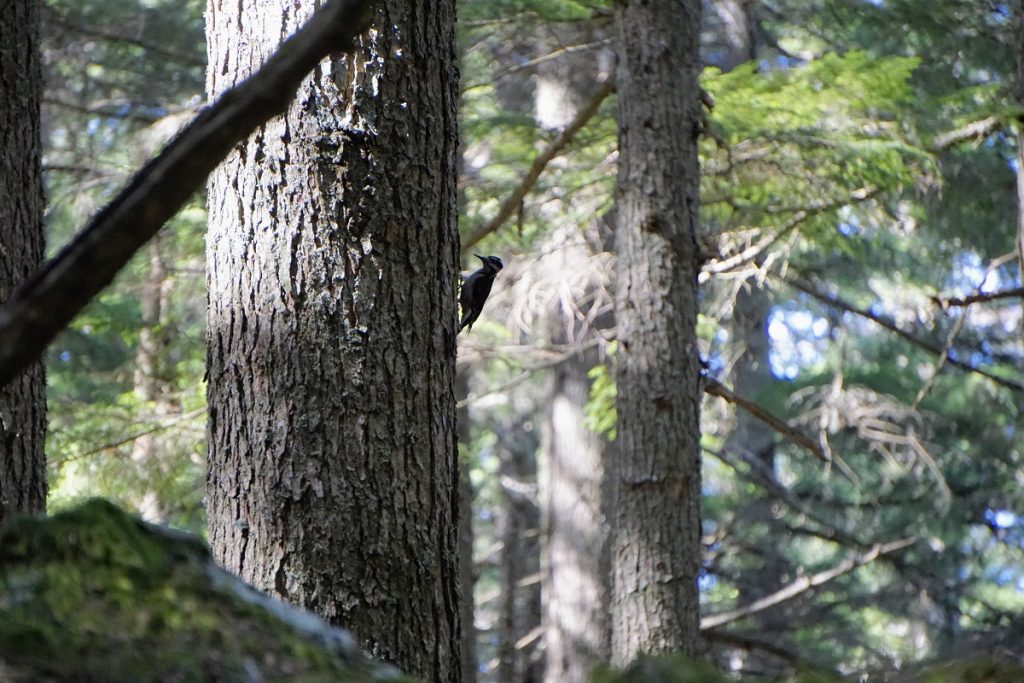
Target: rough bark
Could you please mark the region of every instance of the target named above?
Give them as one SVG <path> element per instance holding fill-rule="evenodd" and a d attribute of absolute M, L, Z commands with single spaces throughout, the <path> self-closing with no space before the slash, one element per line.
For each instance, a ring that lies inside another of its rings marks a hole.
<path fill-rule="evenodd" d="M 14 290 L 40 263 L 43 255 L 43 218 L 44 204 L 41 165 L 40 109 L 42 82 L 39 43 L 40 28 L 39 3 L 35 0 L 11 0 L 0 5 L 0 198 L 0 303 L 7 301 Z M 43 510 L 45 506 L 46 480 L 44 447 L 46 423 L 45 375 L 43 363 L 37 360 L 15 376 L 8 385 L 0 387 L 0 523 L 12 513 Z"/>
<path fill-rule="evenodd" d="M 337 55 L 317 66 L 285 115 L 266 124 L 232 153 L 210 182 L 208 364 L 210 420 L 207 495 L 211 544 L 219 562 L 251 583 L 352 629 L 367 650 L 428 681 L 459 680 L 458 548 L 456 543 L 457 481 L 454 391 L 457 243 L 455 228 L 456 75 L 454 64 L 454 2 L 377 2 L 372 29 L 350 55 Z M 244 77 L 312 12 L 313 3 L 211 2 L 208 9 L 209 91 L 214 95 Z"/>
<path fill-rule="evenodd" d="M 619 347 L 617 358 L 618 455 L 613 480 L 615 495 L 612 550 L 612 662 L 623 665 L 642 652 L 680 651 L 691 654 L 698 650 L 699 628 L 697 578 L 700 565 L 700 464 L 698 415 L 701 392 L 696 341 L 699 177 L 697 146 L 699 131 L 698 55 L 701 8 L 699 0 L 620 0 L 616 5 L 618 56 L 619 149 L 616 310 Z"/>

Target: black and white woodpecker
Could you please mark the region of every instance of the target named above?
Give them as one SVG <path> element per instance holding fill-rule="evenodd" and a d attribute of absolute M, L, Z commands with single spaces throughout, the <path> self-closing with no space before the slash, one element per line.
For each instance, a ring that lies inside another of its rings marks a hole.
<path fill-rule="evenodd" d="M 491 290 L 494 279 L 497 274 L 503 267 L 503 262 L 496 256 L 484 256 L 474 255 L 483 262 L 483 266 L 469 275 L 463 278 L 459 299 L 462 315 L 459 328 L 459 332 L 468 327 L 470 332 L 473 324 L 479 316 Z"/>

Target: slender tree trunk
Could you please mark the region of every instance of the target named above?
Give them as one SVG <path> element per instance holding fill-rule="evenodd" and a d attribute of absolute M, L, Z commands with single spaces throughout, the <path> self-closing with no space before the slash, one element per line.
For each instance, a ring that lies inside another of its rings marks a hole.
<path fill-rule="evenodd" d="M 1021 276 L 1024 280 L 1024 115 L 1019 115 L 1017 123 L 1017 172 L 1016 176 L 1018 201 L 1018 253 Z M 1015 15 L 1015 29 L 1014 34 L 1016 49 L 1017 76 L 1014 90 L 1017 106 L 1024 108 L 1024 0 L 1016 0 Z"/>
<path fill-rule="evenodd" d="M 145 402 L 150 419 L 155 422 L 166 419 L 175 409 L 168 397 L 169 390 L 164 359 L 168 332 L 166 327 L 167 301 L 169 293 L 169 281 L 162 251 L 163 236 L 159 232 L 145 247 L 150 260 L 140 299 L 142 316 L 134 375 L 135 392 L 139 399 Z M 158 467 L 161 456 L 160 438 L 153 434 L 143 434 L 134 440 L 131 459 L 142 468 Z M 149 521 L 165 522 L 166 514 L 156 490 L 150 488 L 142 492 L 137 502 L 139 513 Z"/>
<path fill-rule="evenodd" d="M 39 2 L 35 0 L 10 0 L 0 4 L 0 198 L 0 291 L 0 302 L 6 301 L 17 286 L 41 261 L 43 254 L 43 218 L 44 204 L 41 164 L 40 108 L 42 83 L 39 43 L 40 29 Z M 45 466 L 46 396 L 45 372 L 42 361 L 37 361 L 0 390 L 0 523 L 13 513 L 44 511 L 47 486 Z"/>
<path fill-rule="evenodd" d="M 552 683 L 586 683 L 595 665 L 608 663 L 610 655 L 609 607 L 610 583 L 607 522 L 605 516 L 607 510 L 606 441 L 587 427 L 585 409 L 589 397 L 590 383 L 586 373 L 598 362 L 596 350 L 590 350 L 556 368 L 549 409 L 546 448 L 549 472 L 548 476 L 546 533 L 547 549 L 545 602 L 547 662 L 546 680 Z"/>
<path fill-rule="evenodd" d="M 699 0 L 619 0 L 616 5 L 618 49 L 619 156 L 616 308 L 619 348 L 617 355 L 618 454 L 614 476 L 615 496 L 612 550 L 612 657 L 615 664 L 624 664 L 640 654 L 672 650 L 692 654 L 699 649 L 699 611 L 696 581 L 700 565 L 700 464 L 698 415 L 701 393 L 696 336 L 697 305 L 699 172 L 697 144 L 700 131 L 698 78 L 701 5 Z"/>
<path fill-rule="evenodd" d="M 457 252 L 455 176 L 457 76 L 454 66 L 454 1 L 382 0 L 357 52 L 324 61 L 301 87 L 291 108 L 237 148 L 210 181 L 208 364 L 210 421 L 207 496 L 211 544 L 220 563 L 246 580 L 352 630 L 370 654 L 389 660 L 425 681 L 459 681 L 458 549 L 456 540 L 458 487 L 454 393 Z M 311 13 L 315 2 L 210 1 L 207 13 L 210 62 L 208 89 L 214 95 L 244 77 Z"/>
<path fill-rule="evenodd" d="M 458 525 L 459 577 L 461 597 L 460 608 L 460 618 L 462 630 L 461 651 L 461 683 L 476 683 L 479 664 L 476 644 L 477 634 L 475 626 L 475 598 L 476 574 L 474 562 L 474 538 L 473 525 L 475 500 L 472 482 L 470 477 L 471 467 L 462 456 L 468 448 L 471 437 L 469 411 L 466 405 L 457 410 L 457 434 L 460 452 Z M 457 398 L 461 401 L 467 397 L 469 392 L 468 369 L 461 368 L 457 371 L 455 389 Z"/>
<path fill-rule="evenodd" d="M 540 603 L 540 550 L 539 539 L 540 513 L 536 497 L 537 481 L 536 454 L 539 446 L 533 432 L 526 427 L 529 416 L 517 416 L 503 433 L 498 434 L 499 480 L 500 490 L 499 505 L 496 513 L 497 536 L 502 545 L 500 570 L 501 598 L 498 621 L 498 654 L 497 681 L 501 683 L 534 683 L 540 680 L 536 656 L 537 630 L 541 625 Z"/>
<path fill-rule="evenodd" d="M 731 369 L 731 385 L 739 395 L 755 400 L 774 380 L 770 366 L 770 342 L 768 334 L 768 323 L 772 308 L 772 297 L 763 285 L 751 278 L 735 295 L 729 330 L 734 348 L 738 353 Z M 727 48 L 720 66 L 726 72 L 757 57 L 756 22 L 753 13 L 756 0 L 716 0 L 715 9 L 722 23 L 723 38 Z M 775 431 L 745 410 L 735 409 L 735 425 L 726 438 L 724 448 L 745 458 L 754 458 L 764 471 L 775 473 Z M 749 558 L 758 563 L 740 587 L 739 604 L 747 604 L 777 589 L 786 570 L 785 563 L 779 552 Z M 756 530 L 771 522 L 771 501 L 758 494 L 748 499 L 735 512 L 737 520 L 745 529 Z"/>

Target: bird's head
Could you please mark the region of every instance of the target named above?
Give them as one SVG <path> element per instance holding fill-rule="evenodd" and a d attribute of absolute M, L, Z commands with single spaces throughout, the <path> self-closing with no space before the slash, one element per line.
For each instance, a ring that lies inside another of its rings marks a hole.
<path fill-rule="evenodd" d="M 485 268 L 495 273 L 503 269 L 503 262 L 499 257 L 491 255 L 486 257 L 476 254 L 474 255 L 483 262 Z"/>

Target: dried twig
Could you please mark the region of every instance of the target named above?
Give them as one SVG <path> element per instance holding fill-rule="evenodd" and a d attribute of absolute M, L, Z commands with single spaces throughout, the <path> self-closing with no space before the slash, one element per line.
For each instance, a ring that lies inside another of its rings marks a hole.
<path fill-rule="evenodd" d="M 882 544 L 877 544 L 865 552 L 850 556 L 831 569 L 807 576 L 801 576 L 782 589 L 738 609 L 723 613 L 707 616 L 701 619 L 700 627 L 702 631 L 716 628 L 728 623 L 759 613 L 839 577 L 875 560 L 879 557 L 908 547 L 916 542 L 916 538 L 905 538 Z"/>
<path fill-rule="evenodd" d="M 533 187 L 548 164 L 571 142 L 574 137 L 594 116 L 602 103 L 614 90 L 614 86 L 610 79 L 601 84 L 594 96 L 578 113 L 575 119 L 534 160 L 529 170 L 512 193 L 505 199 L 496 215 L 488 222 L 475 228 L 461 241 L 462 253 L 466 254 L 481 240 L 499 229 L 510 217 L 514 215 L 525 197 Z"/>
<path fill-rule="evenodd" d="M 966 307 L 978 303 L 988 302 L 1008 298 L 1024 298 L 1024 287 L 1017 287 L 1009 289 L 986 293 L 978 293 L 961 297 L 943 297 L 936 295 L 931 297 L 932 301 L 944 310 L 954 307 Z"/>
<path fill-rule="evenodd" d="M 829 459 L 819 444 L 798 430 L 794 428 L 755 402 L 740 396 L 713 378 L 707 377 L 705 381 L 705 392 L 711 395 L 717 396 L 744 409 L 755 418 L 763 422 L 797 445 L 809 451 L 824 462 L 829 462 Z"/>
<path fill-rule="evenodd" d="M 836 296 L 824 292 L 805 280 L 792 277 L 781 277 L 784 282 L 797 289 L 832 307 L 863 317 L 896 334 L 907 341 L 937 356 L 943 354 L 943 348 L 934 343 L 923 339 L 900 327 L 890 319 L 854 305 Z M 950 357 L 946 362 L 963 370 L 981 375 L 1007 388 L 1024 393 L 1024 385 L 1014 380 L 999 376 L 965 361 Z"/>

